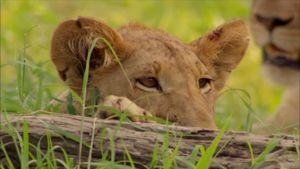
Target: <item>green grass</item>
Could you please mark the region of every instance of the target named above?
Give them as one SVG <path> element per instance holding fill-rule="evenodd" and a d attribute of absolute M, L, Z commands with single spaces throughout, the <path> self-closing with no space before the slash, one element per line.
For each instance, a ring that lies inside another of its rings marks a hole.
<path fill-rule="evenodd" d="M 24 122 L 23 132 L 23 136 L 22 143 L 23 143 L 21 147 L 21 166 L 23 169 L 27 169 L 29 168 L 28 164 L 29 158 L 29 133 L 28 124 L 26 120 Z"/>
<path fill-rule="evenodd" d="M 90 66 L 91 55 L 93 50 L 94 49 L 96 44 L 99 39 L 100 38 L 95 38 L 97 39 L 94 39 L 88 52 L 87 58 L 86 61 L 85 69 L 83 78 L 83 82 L 81 96 L 82 99 L 80 103 L 81 103 L 82 110 L 81 111 L 81 116 L 84 117 L 85 116 L 86 108 L 86 104 L 87 92 L 88 82 Z M 80 141 L 78 157 L 78 163 L 81 164 L 82 147 L 83 135 L 83 118 L 82 118 L 81 122 Z"/>
<path fill-rule="evenodd" d="M 221 140 L 224 135 L 224 134 L 227 129 L 229 124 L 229 120 L 227 120 L 226 124 L 224 126 L 220 131 L 219 133 L 212 142 L 210 146 L 205 150 L 205 148 L 204 146 L 200 146 L 201 157 L 197 163 L 196 165 L 196 169 L 209 169 L 209 167 L 219 144 Z"/>
<path fill-rule="evenodd" d="M 231 0 L 175 1 L 153 1 L 147 0 L 138 2 L 129 0 L 122 1 L 76 1 L 72 2 L 62 1 L 15 1 L 1 0 L 1 7 L 1 106 L 1 112 L 29 113 L 52 112 L 58 111 L 57 107 L 52 107 L 47 104 L 66 88 L 59 79 L 54 67 L 50 60 L 50 46 L 51 34 L 58 23 L 65 19 L 80 16 L 91 16 L 102 19 L 115 28 L 128 22 L 139 22 L 149 26 L 165 30 L 187 42 L 194 40 L 207 31 L 227 20 L 239 17 L 247 20 L 250 7 L 250 0 Z M 216 106 L 216 120 L 219 128 L 225 128 L 224 120 L 232 113 L 228 129 L 247 131 L 251 131 L 252 124 L 271 115 L 279 104 L 283 89 L 270 85 L 260 74 L 260 51 L 255 45 L 251 43 L 245 58 L 231 77 L 227 86 L 222 93 Z M 63 148 L 51 145 L 51 135 L 47 135 L 48 148 L 47 152 L 41 152 L 39 145 L 35 146 L 29 144 L 30 139 L 28 135 L 29 129 L 25 121 L 23 137 L 19 135 L 11 125 L 5 128 L 14 138 L 14 144 L 21 149 L 16 152 L 21 160 L 22 168 L 28 168 L 29 164 L 34 163 L 38 166 L 43 166 L 54 169 L 59 164 L 69 168 L 77 167 Z M 222 136 L 223 129 L 211 146 L 205 150 L 202 146 L 196 147 L 189 159 L 179 158 L 177 150 L 181 145 L 179 136 L 174 152 L 168 152 L 169 134 L 165 134 L 163 141 L 163 147 L 155 146 L 153 152 L 151 165 L 147 168 L 176 168 L 176 160 L 182 161 L 191 168 L 207 168 L 216 151 L 216 147 Z M 119 131 L 102 131 L 104 137 L 108 136 L 110 140 L 110 154 L 104 151 L 100 163 L 90 163 L 92 151 L 89 152 L 88 168 L 96 165 L 100 168 L 126 168 L 121 162 L 115 161 L 114 135 Z M 95 110 L 95 107 L 85 107 L 87 81 L 89 69 L 86 65 L 83 84 L 82 97 L 74 93 L 67 98 L 69 114 L 83 114 L 89 109 Z M 83 143 L 82 138 L 71 135 L 52 126 L 55 131 L 80 143 L 80 147 L 84 145 L 90 145 L 90 150 L 93 149 L 93 143 Z M 265 155 L 272 149 L 274 144 L 270 143 L 263 155 L 254 160 L 253 156 L 253 168 L 258 167 L 264 159 Z M 75 99 L 84 105 L 81 112 L 76 112 L 72 103 Z M 61 149 L 64 155 L 64 162 L 55 158 L 54 149 Z M 13 168 L 13 164 L 7 154 L 4 146 L 2 143 L 0 147 L 6 157 L 9 168 Z M 124 145 L 125 150 L 130 168 L 135 168 L 135 163 Z M 120 116 L 121 121 L 128 121 L 127 114 L 112 110 Z M 30 152 L 30 146 L 39 152 L 34 156 Z M 196 159 L 200 149 L 203 158 Z M 117 56 L 109 45 L 117 61 L 122 68 Z M 163 159 L 162 167 L 158 165 L 158 159 Z M 94 99 L 102 95 L 100 90 Z M 81 154 L 81 148 L 79 148 L 79 158 Z M 0 168 L 5 168 L 1 163 Z M 98 39 L 104 41 L 106 39 Z M 88 57 L 90 57 L 90 49 Z"/>
<path fill-rule="evenodd" d="M 272 140 L 266 147 L 262 153 L 254 160 L 252 164 L 251 169 L 258 169 L 263 163 L 266 159 L 267 155 L 278 145 L 279 141 L 280 140 Z"/>

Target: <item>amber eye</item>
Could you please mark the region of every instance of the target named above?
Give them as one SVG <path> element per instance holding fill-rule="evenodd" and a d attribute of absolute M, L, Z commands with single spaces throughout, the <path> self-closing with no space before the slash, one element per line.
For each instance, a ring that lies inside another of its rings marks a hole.
<path fill-rule="evenodd" d="M 211 86 L 211 79 L 207 78 L 202 78 L 200 79 L 199 80 L 199 87 L 202 93 L 207 93 L 212 89 Z"/>
<path fill-rule="evenodd" d="M 153 92 L 157 92 L 162 91 L 162 89 L 159 83 L 156 78 L 152 77 L 146 77 L 148 78 L 144 78 L 136 79 L 136 86 L 141 89 L 147 91 Z"/>

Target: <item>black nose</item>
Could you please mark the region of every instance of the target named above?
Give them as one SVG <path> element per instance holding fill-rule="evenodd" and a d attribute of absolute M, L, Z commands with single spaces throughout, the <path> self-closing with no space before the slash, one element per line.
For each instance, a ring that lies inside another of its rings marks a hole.
<path fill-rule="evenodd" d="M 284 26 L 290 23 L 293 19 L 293 17 L 292 17 L 285 19 L 277 17 L 266 17 L 259 14 L 256 14 L 255 16 L 258 22 L 259 22 L 265 26 L 269 31 L 271 31 L 275 28 L 280 26 Z"/>

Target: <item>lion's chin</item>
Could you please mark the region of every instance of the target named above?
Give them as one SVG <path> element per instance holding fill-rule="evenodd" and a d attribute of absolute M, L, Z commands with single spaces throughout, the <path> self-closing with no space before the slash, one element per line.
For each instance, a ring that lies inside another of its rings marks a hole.
<path fill-rule="evenodd" d="M 299 87 L 300 75 L 300 56 L 296 57 L 299 59 L 291 59 L 289 54 L 285 53 L 278 53 L 270 52 L 267 48 L 263 48 L 263 61 L 262 70 L 265 77 L 272 82 L 278 85 L 286 86 L 291 86 L 298 85 Z"/>
<path fill-rule="evenodd" d="M 264 76 L 269 80 L 274 83 L 279 85 L 288 87 L 289 86 L 299 85 L 300 81 L 300 71 L 287 67 L 278 67 L 278 66 L 267 63 L 264 63 L 262 67 L 262 71 Z"/>

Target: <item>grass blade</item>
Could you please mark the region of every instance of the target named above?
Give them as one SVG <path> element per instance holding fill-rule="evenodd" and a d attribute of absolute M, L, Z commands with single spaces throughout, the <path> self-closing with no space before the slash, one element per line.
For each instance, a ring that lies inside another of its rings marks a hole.
<path fill-rule="evenodd" d="M 67 97 L 67 109 L 68 113 L 72 115 L 76 115 L 77 113 L 76 109 L 73 104 L 73 100 L 72 93 L 69 93 Z"/>
<path fill-rule="evenodd" d="M 101 37 L 100 39 L 108 46 L 112 53 L 115 59 L 119 65 L 125 77 L 128 82 L 129 85 L 132 90 L 133 88 L 133 87 L 129 78 L 120 60 L 112 46 L 106 39 Z"/>
<path fill-rule="evenodd" d="M 97 120 L 97 118 L 94 118 L 93 122 L 92 135 L 90 146 L 88 157 L 88 164 L 87 168 L 90 169 L 91 165 L 90 166 L 91 163 L 92 153 L 94 141 L 95 129 L 96 124 L 95 124 Z"/>
<path fill-rule="evenodd" d="M 255 161 L 253 150 L 251 143 L 248 141 L 247 142 L 249 149 L 251 157 L 251 165 L 254 165 Z"/>
<path fill-rule="evenodd" d="M 159 145 L 158 147 L 158 143 L 156 140 L 156 144 L 155 142 L 153 153 L 152 156 L 152 160 L 150 164 L 150 167 L 149 168 L 151 169 L 155 167 L 157 165 L 158 161 L 158 151 Z"/>
<path fill-rule="evenodd" d="M 129 161 L 130 165 L 132 169 L 135 169 L 134 161 L 133 160 L 125 144 L 123 140 L 122 139 L 122 143 L 127 157 Z"/>
<path fill-rule="evenodd" d="M 266 159 L 267 155 L 278 145 L 279 141 L 280 140 L 272 140 L 266 147 L 264 151 L 257 157 L 254 163 L 251 167 L 251 169 L 258 169 L 263 163 Z"/>
<path fill-rule="evenodd" d="M 226 122 L 225 124 L 213 141 L 209 147 L 205 150 L 204 146 L 200 146 L 200 151 L 202 152 L 201 157 L 196 166 L 196 169 L 208 169 L 210 165 L 217 148 L 229 125 L 229 121 L 230 117 L 229 117 Z M 204 154 L 202 153 L 205 152 Z"/>
<path fill-rule="evenodd" d="M 9 169 L 15 169 L 15 168 L 9 156 L 6 151 L 5 147 L 2 141 L 1 142 L 0 146 L 1 145 L 2 152 L 3 150 L 4 155 L 9 167 Z"/>
<path fill-rule="evenodd" d="M 97 39 L 94 39 L 90 48 L 89 49 L 86 62 L 86 66 L 85 68 L 83 80 L 82 93 L 82 105 L 81 116 L 83 117 L 85 113 L 85 109 L 87 88 L 89 75 L 90 64 L 91 56 L 92 52 L 96 45 L 96 41 L 97 42 L 99 38 L 95 38 Z M 80 167 L 81 161 L 82 150 L 83 132 L 83 118 L 82 118 L 80 126 L 81 129 L 80 134 L 80 142 L 78 156 L 78 163 Z"/>
<path fill-rule="evenodd" d="M 22 169 L 28 169 L 29 155 L 29 131 L 28 124 L 27 120 L 24 120 L 23 127 L 23 138 L 22 151 L 21 155 L 22 153 L 21 159 L 22 157 L 21 163 Z"/>

